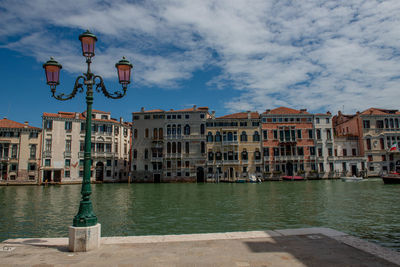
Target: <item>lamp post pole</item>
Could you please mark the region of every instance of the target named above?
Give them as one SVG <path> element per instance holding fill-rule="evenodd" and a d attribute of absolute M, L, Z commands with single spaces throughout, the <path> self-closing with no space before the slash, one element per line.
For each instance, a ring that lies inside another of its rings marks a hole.
<path fill-rule="evenodd" d="M 91 184 L 90 180 L 91 174 L 91 138 L 93 91 L 94 84 L 97 92 L 102 92 L 107 98 L 118 99 L 123 97 L 126 93 L 127 87 L 130 82 L 130 77 L 132 65 L 129 61 L 124 58 L 115 65 L 118 72 L 119 82 L 122 86 L 122 92 L 118 91 L 111 93 L 108 92 L 101 76 L 93 74 L 90 68 L 91 60 L 94 55 L 95 42 L 97 41 L 97 37 L 88 30 L 78 37 L 81 42 L 83 55 L 86 59 L 87 67 L 87 71 L 83 75 L 77 77 L 72 92 L 68 95 L 61 93 L 56 95 L 56 87 L 59 83 L 60 70 L 63 66 L 52 58 L 43 65 L 45 71 L 47 83 L 50 87 L 52 95 L 55 99 L 63 101 L 74 98 L 77 92 L 83 92 L 86 85 L 86 102 L 87 106 L 86 113 L 86 123 L 84 161 L 84 172 L 81 193 L 82 197 L 80 203 L 79 210 L 73 221 L 73 226 L 74 230 L 86 230 L 91 227 L 99 225 L 98 236 L 100 240 L 100 226 L 97 222 L 97 218 L 93 211 L 92 203 L 90 199 L 91 191 Z M 90 240 L 82 241 L 82 238 L 73 237 L 71 241 L 71 228 L 70 231 L 70 251 L 87 251 L 93 248 L 87 244 L 91 242 Z M 77 242 L 80 240 L 81 244 L 76 244 L 71 246 L 71 242 Z M 90 233 L 85 234 L 85 238 L 89 239 L 91 235 Z"/>

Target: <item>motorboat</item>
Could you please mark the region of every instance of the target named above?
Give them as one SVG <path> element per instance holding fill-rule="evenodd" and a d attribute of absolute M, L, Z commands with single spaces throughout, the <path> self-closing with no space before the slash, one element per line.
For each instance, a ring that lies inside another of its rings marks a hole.
<path fill-rule="evenodd" d="M 381 176 L 381 177 L 385 185 L 386 184 L 400 184 L 400 173 L 398 172 L 394 172 L 384 175 Z"/>
<path fill-rule="evenodd" d="M 351 182 L 362 181 L 363 179 L 363 177 L 350 176 L 348 177 L 341 177 L 341 180 L 344 182 Z"/>
<path fill-rule="evenodd" d="M 282 176 L 282 178 L 281 176 L 282 180 L 287 181 L 301 181 L 305 179 L 304 177 L 300 176 Z"/>
<path fill-rule="evenodd" d="M 249 182 L 252 183 L 261 183 L 261 179 L 257 178 L 255 175 L 251 175 L 249 179 Z"/>

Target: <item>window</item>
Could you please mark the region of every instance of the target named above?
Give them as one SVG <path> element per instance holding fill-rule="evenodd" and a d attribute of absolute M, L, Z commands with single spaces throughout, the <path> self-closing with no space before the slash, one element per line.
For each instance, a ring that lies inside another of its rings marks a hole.
<path fill-rule="evenodd" d="M 373 156 L 372 155 L 368 155 L 368 160 L 369 162 L 373 161 Z"/>
<path fill-rule="evenodd" d="M 145 149 L 144 158 L 147 159 L 148 159 L 148 149 L 147 148 Z M 174 144 L 175 144 L 175 143 L 174 142 Z"/>
<path fill-rule="evenodd" d="M 201 148 L 200 151 L 201 149 L 201 153 L 205 153 L 205 142 L 201 142 L 201 146 L 200 144 Z"/>
<path fill-rule="evenodd" d="M 376 128 L 380 129 L 384 128 L 384 124 L 383 120 L 377 120 L 376 123 Z"/>
<path fill-rule="evenodd" d="M 205 118 L 205 114 L 200 114 L 200 118 L 203 119 Z"/>
<path fill-rule="evenodd" d="M 266 140 L 268 139 L 268 130 L 263 130 L 263 139 Z"/>
<path fill-rule="evenodd" d="M 213 142 L 213 137 L 212 132 L 208 132 L 207 137 L 207 142 Z"/>
<path fill-rule="evenodd" d="M 384 138 L 380 138 L 380 143 L 381 149 L 384 149 Z"/>
<path fill-rule="evenodd" d="M 247 135 L 245 131 L 242 131 L 242 133 L 240 137 L 240 141 L 247 142 Z"/>
<path fill-rule="evenodd" d="M 137 129 L 134 129 L 134 138 L 137 139 L 138 137 L 138 133 Z"/>
<path fill-rule="evenodd" d="M 45 120 L 44 123 L 44 128 L 47 130 L 51 130 L 52 128 L 52 120 Z"/>
<path fill-rule="evenodd" d="M 137 151 L 138 150 L 134 149 L 133 154 L 133 158 L 136 159 L 137 157 Z"/>
<path fill-rule="evenodd" d="M 170 152 L 175 153 L 176 153 L 176 144 L 174 141 L 172 144 L 172 151 Z"/>
<path fill-rule="evenodd" d="M 320 129 L 316 129 L 316 131 L 317 139 L 321 139 L 321 130 Z"/>
<path fill-rule="evenodd" d="M 179 153 L 179 155 L 182 151 L 181 142 L 178 142 L 177 145 L 177 153 Z"/>
<path fill-rule="evenodd" d="M 302 138 L 302 132 L 299 128 L 297 131 L 297 138 L 300 139 Z"/>
<path fill-rule="evenodd" d="M 30 138 L 38 138 L 38 132 L 30 132 L 29 137 Z"/>
<path fill-rule="evenodd" d="M 269 149 L 270 148 L 267 147 L 263 148 L 263 151 L 264 157 L 268 157 L 269 155 Z"/>
<path fill-rule="evenodd" d="M 184 134 L 186 135 L 190 135 L 190 127 L 187 123 L 184 128 Z"/>
<path fill-rule="evenodd" d="M 325 130 L 327 131 L 327 139 L 329 140 L 333 139 L 331 137 L 331 130 L 329 129 Z"/>
<path fill-rule="evenodd" d="M 214 154 L 211 150 L 209 153 L 208 151 L 208 160 L 211 161 L 214 159 Z"/>
<path fill-rule="evenodd" d="M 333 156 L 333 153 L 332 148 L 328 148 L 328 156 Z"/>
<path fill-rule="evenodd" d="M 320 119 L 318 118 L 316 118 L 316 123 L 319 124 L 320 123 Z"/>
<path fill-rule="evenodd" d="M 363 128 L 368 129 L 370 128 L 370 121 L 368 120 L 363 120 Z"/>
<path fill-rule="evenodd" d="M 169 141 L 167 144 L 167 152 L 168 154 L 171 153 L 171 144 Z"/>
<path fill-rule="evenodd" d="M 70 167 L 71 161 L 70 159 L 65 159 L 65 167 Z"/>
<path fill-rule="evenodd" d="M 334 163 L 329 163 L 330 171 L 333 172 L 334 170 Z"/>
<path fill-rule="evenodd" d="M 319 163 L 319 170 L 320 172 L 324 172 L 324 167 L 323 163 Z"/>
<path fill-rule="evenodd" d="M 71 131 L 72 129 L 72 122 L 70 121 L 66 121 L 65 124 L 65 130 L 67 131 Z"/>
<path fill-rule="evenodd" d="M 124 144 L 124 154 L 127 154 L 127 144 Z"/>
<path fill-rule="evenodd" d="M 106 163 L 107 166 L 111 166 L 112 164 L 112 162 L 109 158 Z"/>
<path fill-rule="evenodd" d="M 354 147 L 352 150 L 352 155 L 355 156 L 356 156 L 356 149 Z"/>
<path fill-rule="evenodd" d="M 346 162 L 343 162 L 342 165 L 342 169 L 344 172 L 347 171 L 347 166 Z"/>
<path fill-rule="evenodd" d="M 310 147 L 310 154 L 311 156 L 315 156 L 315 147 Z"/>
<path fill-rule="evenodd" d="M 12 145 L 11 158 L 16 159 L 17 157 L 18 145 L 14 144 Z"/>
<path fill-rule="evenodd" d="M 185 114 L 185 119 L 189 119 L 190 118 L 189 114 Z"/>
<path fill-rule="evenodd" d="M 309 139 L 313 139 L 313 133 L 312 129 L 309 129 L 308 131 L 308 135 Z"/>
<path fill-rule="evenodd" d="M 382 161 L 386 161 L 386 155 L 382 155 Z"/>
<path fill-rule="evenodd" d="M 299 156 L 303 156 L 304 154 L 304 152 L 303 147 L 297 147 L 297 152 Z"/>
<path fill-rule="evenodd" d="M 34 144 L 33 143 L 30 147 L 30 159 L 35 159 L 36 157 L 36 145 Z"/>
<path fill-rule="evenodd" d="M 145 138 L 148 138 L 149 136 L 149 130 L 147 127 L 145 130 Z"/>
<path fill-rule="evenodd" d="M 255 131 L 253 135 L 253 141 L 255 142 L 260 141 L 260 136 L 258 131 Z"/>
<path fill-rule="evenodd" d="M 66 140 L 65 143 L 65 151 L 67 152 L 71 152 L 71 140 Z"/>
<path fill-rule="evenodd" d="M 347 149 L 343 149 L 343 156 L 347 156 Z"/>
<path fill-rule="evenodd" d="M 278 139 L 278 131 L 277 130 L 273 130 L 273 133 L 274 139 Z"/>
<path fill-rule="evenodd" d="M 163 139 L 163 128 L 159 128 L 158 130 L 159 134 L 158 133 L 159 139 Z"/>
<path fill-rule="evenodd" d="M 367 150 L 371 150 L 371 139 L 366 139 Z"/>
<path fill-rule="evenodd" d="M 35 171 L 36 169 L 36 164 L 34 163 L 28 163 L 28 171 Z"/>
<path fill-rule="evenodd" d="M 203 135 L 205 134 L 205 126 L 206 125 L 202 124 L 200 126 L 200 134 Z M 203 114 L 202 114 L 203 116 L 205 115 Z"/>
<path fill-rule="evenodd" d="M 190 151 L 189 146 L 190 146 L 189 142 L 185 142 L 185 152 L 186 154 L 190 153 Z"/>
<path fill-rule="evenodd" d="M 318 156 L 321 157 L 322 157 L 322 148 L 318 148 Z"/>
<path fill-rule="evenodd" d="M 45 159 L 45 164 L 43 165 L 47 166 L 51 166 L 51 159 Z"/>
<path fill-rule="evenodd" d="M 261 155 L 260 151 L 255 151 L 254 154 L 255 160 L 260 160 L 261 159 Z"/>
<path fill-rule="evenodd" d="M 326 118 L 326 123 L 329 124 L 330 119 L 328 118 Z"/>

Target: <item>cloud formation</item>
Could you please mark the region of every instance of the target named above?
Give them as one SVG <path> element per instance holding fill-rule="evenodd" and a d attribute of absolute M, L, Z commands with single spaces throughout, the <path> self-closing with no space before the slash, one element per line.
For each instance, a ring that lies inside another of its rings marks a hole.
<path fill-rule="evenodd" d="M 110 63 L 124 55 L 135 62 L 135 81 L 143 86 L 178 87 L 191 78 L 195 71 L 200 71 L 211 66 L 220 70 L 207 84 L 211 88 L 227 88 L 239 91 L 240 96 L 236 98 L 226 97 L 225 106 L 228 111 L 262 110 L 283 105 L 298 108 L 305 107 L 315 111 L 336 111 L 344 105 L 349 113 L 373 106 L 393 108 L 398 107 L 400 68 L 399 46 L 400 42 L 400 4 L 399 0 L 375 1 L 354 0 L 342 1 L 302 0 L 240 1 L 223 0 L 185 1 L 166 0 L 156 1 L 98 1 L 94 0 L 70 1 L 19 1 L 3 0 L 0 9 L 0 41 L 2 46 L 34 57 L 42 63 L 50 53 L 60 60 L 69 72 L 82 72 L 78 48 L 63 32 L 90 29 L 102 38 L 96 57 L 95 70 L 107 77 L 115 77 L 115 71 Z"/>

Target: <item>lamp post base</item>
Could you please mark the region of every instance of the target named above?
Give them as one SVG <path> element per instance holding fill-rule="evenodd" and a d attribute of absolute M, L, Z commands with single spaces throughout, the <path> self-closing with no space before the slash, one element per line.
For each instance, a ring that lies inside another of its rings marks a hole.
<path fill-rule="evenodd" d="M 74 252 L 85 252 L 97 249 L 100 247 L 101 231 L 101 225 L 97 223 L 96 225 L 87 227 L 79 227 L 69 226 L 69 251 Z"/>

